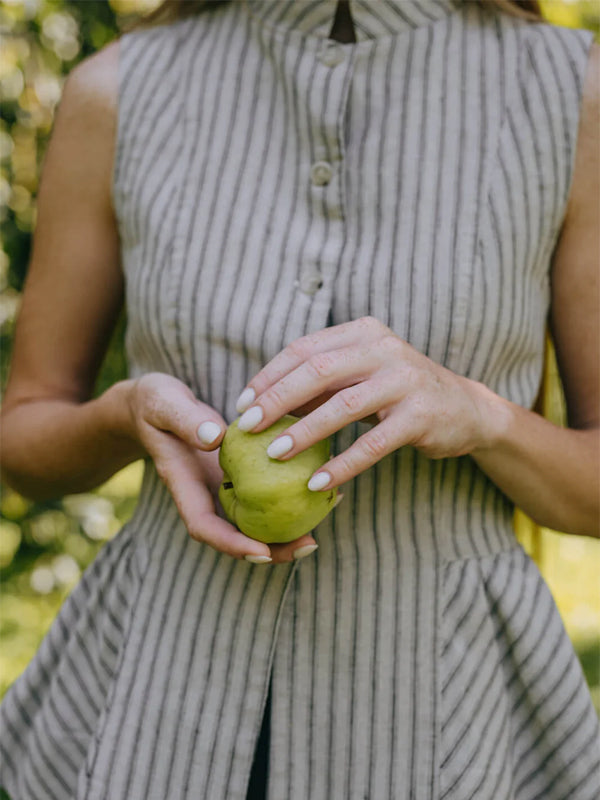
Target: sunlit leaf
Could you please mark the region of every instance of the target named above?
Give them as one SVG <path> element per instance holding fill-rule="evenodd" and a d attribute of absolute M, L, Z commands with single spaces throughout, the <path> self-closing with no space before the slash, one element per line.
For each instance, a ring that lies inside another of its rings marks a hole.
<path fill-rule="evenodd" d="M 13 558 L 19 547 L 21 540 L 21 530 L 19 524 L 5 520 L 0 520 L 0 568 L 6 568 L 12 562 Z"/>
<path fill-rule="evenodd" d="M 10 520 L 17 521 L 22 520 L 31 508 L 31 502 L 13 490 L 8 488 L 3 489 L 0 501 L 0 512 L 2 516 Z"/>

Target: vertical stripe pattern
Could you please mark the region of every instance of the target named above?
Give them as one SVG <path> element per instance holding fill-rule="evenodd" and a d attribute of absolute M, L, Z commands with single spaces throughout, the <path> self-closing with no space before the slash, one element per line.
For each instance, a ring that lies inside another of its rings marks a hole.
<path fill-rule="evenodd" d="M 132 376 L 156 369 L 177 376 L 231 421 L 236 398 L 252 376 L 290 341 L 333 324 L 372 314 L 434 360 L 529 408 L 536 398 L 542 372 L 544 327 L 549 305 L 549 267 L 570 192 L 582 89 L 592 34 L 518 19 L 460 0 L 349 0 L 357 43 L 330 45 L 336 0 L 249 0 L 217 6 L 190 19 L 121 37 L 118 135 L 112 187 L 130 312 L 126 341 Z M 542 577 L 514 539 L 511 504 L 467 457 L 432 462 L 406 447 L 349 483 L 344 501 L 316 530 L 320 550 L 300 563 L 265 568 L 233 560 L 189 539 L 167 491 L 149 463 L 136 514 L 86 572 L 31 664 L 2 704 L 2 784 L 15 799 L 48 800 L 244 800 L 270 679 L 272 691 L 269 798 L 293 800 L 587 800 L 600 795 L 598 723 L 575 655 Z M 359 422 L 335 435 L 332 448 L 339 453 L 368 428 Z M 326 179 L 312 168 L 325 161 Z"/>

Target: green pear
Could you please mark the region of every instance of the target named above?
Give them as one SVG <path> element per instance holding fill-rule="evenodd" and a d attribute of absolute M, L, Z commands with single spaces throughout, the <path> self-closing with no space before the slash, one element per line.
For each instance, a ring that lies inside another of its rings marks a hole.
<path fill-rule="evenodd" d="M 225 474 L 219 492 L 219 500 L 229 520 L 247 536 L 266 543 L 288 543 L 311 531 L 329 512 L 335 505 L 337 489 L 313 492 L 307 488 L 308 481 L 314 472 L 329 459 L 329 440 L 321 441 L 286 461 L 271 459 L 267 454 L 267 448 L 274 439 L 297 420 L 295 416 L 287 415 L 260 433 L 243 432 L 238 428 L 236 419 L 228 428 L 220 448 L 219 463 Z"/>

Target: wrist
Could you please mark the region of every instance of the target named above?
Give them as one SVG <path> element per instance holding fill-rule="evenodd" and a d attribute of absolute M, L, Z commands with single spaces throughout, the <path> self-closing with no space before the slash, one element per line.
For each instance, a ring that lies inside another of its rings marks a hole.
<path fill-rule="evenodd" d="M 135 383 L 135 379 L 125 379 L 114 384 L 110 387 L 98 398 L 98 402 L 102 404 L 102 410 L 105 428 L 108 434 L 123 447 L 124 445 L 137 458 L 142 458 L 147 454 L 140 441 L 134 413 L 132 400 Z"/>
<path fill-rule="evenodd" d="M 515 409 L 514 404 L 498 395 L 481 382 L 472 381 L 473 388 L 480 417 L 480 421 L 478 441 L 471 452 L 472 457 L 476 457 L 502 448 L 509 438 L 514 421 Z"/>

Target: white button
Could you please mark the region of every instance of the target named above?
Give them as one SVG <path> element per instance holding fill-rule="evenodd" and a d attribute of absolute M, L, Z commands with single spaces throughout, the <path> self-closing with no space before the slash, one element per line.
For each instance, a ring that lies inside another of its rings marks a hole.
<path fill-rule="evenodd" d="M 332 40 L 327 40 L 324 46 L 324 48 L 320 56 L 320 62 L 326 66 L 335 67 L 344 60 L 344 52 L 342 47 Z"/>
<path fill-rule="evenodd" d="M 317 272 L 312 273 L 307 273 L 302 276 L 299 284 L 301 291 L 308 295 L 314 295 L 322 287 L 323 283 L 322 276 Z"/>
<path fill-rule="evenodd" d="M 314 184 L 320 186 L 328 184 L 333 176 L 333 170 L 331 164 L 325 161 L 318 161 L 313 164 L 311 168 L 311 179 Z"/>

